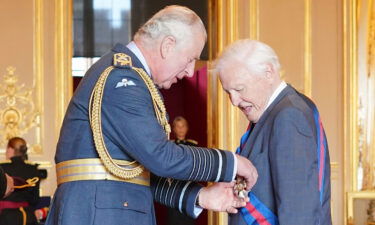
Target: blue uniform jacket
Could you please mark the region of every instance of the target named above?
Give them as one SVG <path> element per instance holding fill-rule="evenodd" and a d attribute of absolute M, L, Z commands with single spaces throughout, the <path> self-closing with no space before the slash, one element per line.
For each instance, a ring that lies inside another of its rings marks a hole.
<path fill-rule="evenodd" d="M 331 225 L 330 192 L 330 163 L 328 149 L 326 150 L 322 205 L 320 201 L 320 193 L 318 189 L 318 165 L 316 127 L 314 121 L 313 111 L 306 103 L 306 97 L 299 93 L 294 89 L 288 85 L 277 97 L 266 110 L 255 126 L 243 148 L 241 155 L 248 158 L 254 165 L 257 169 L 259 177 L 256 184 L 252 189 L 252 193 L 270 210 L 275 214 L 278 219 L 280 225 Z M 246 224 L 241 214 L 230 215 L 230 225 L 246 225 Z"/>
<path fill-rule="evenodd" d="M 110 74 L 105 85 L 102 106 L 102 130 L 105 143 L 112 158 L 139 162 L 153 174 L 150 187 L 130 183 L 104 180 L 77 181 L 64 183 L 58 186 L 46 225 L 75 224 L 109 224 L 113 225 L 124 224 L 151 225 L 155 223 L 153 199 L 165 205 L 179 209 L 183 213 L 194 216 L 195 199 L 201 187 L 192 181 L 232 181 L 234 174 L 234 155 L 230 152 L 190 146 L 179 145 L 167 140 L 166 134 L 156 118 L 150 94 L 145 84 L 138 74 L 130 68 L 115 68 Z M 89 121 L 89 101 L 92 90 L 99 76 L 105 69 L 113 64 L 113 54 L 121 52 L 131 57 L 133 67 L 143 68 L 141 63 L 131 51 L 123 45 L 117 44 L 111 51 L 105 55 L 89 69 L 76 90 L 67 110 L 61 130 L 55 157 L 56 163 L 74 159 L 91 158 L 98 158 L 93 139 Z M 130 83 L 135 85 L 117 85 L 125 80 Z M 175 178 L 167 181 L 166 177 Z"/>

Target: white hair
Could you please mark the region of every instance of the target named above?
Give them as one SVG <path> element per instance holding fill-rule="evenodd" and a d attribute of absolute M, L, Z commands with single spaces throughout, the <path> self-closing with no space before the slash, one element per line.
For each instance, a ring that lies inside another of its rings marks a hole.
<path fill-rule="evenodd" d="M 214 67 L 214 71 L 219 73 L 225 66 L 231 64 L 229 63 L 238 62 L 243 63 L 247 68 L 249 70 L 257 74 L 263 74 L 267 71 L 267 67 L 270 63 L 275 71 L 280 71 L 280 64 L 277 56 L 273 49 L 269 46 L 259 41 L 247 39 L 242 39 L 244 40 L 239 40 L 233 43 L 222 52 L 221 56 L 217 59 Z"/>
<path fill-rule="evenodd" d="M 199 28 L 206 39 L 207 39 L 207 34 L 203 23 L 198 15 L 187 7 L 172 5 L 173 6 L 168 6 L 158 12 L 151 18 L 141 27 L 139 29 L 134 36 L 134 40 L 139 40 L 144 42 L 149 46 L 155 45 L 155 40 L 158 40 L 167 36 L 173 36 L 176 40 L 178 46 L 183 43 L 185 44 L 190 42 L 188 38 L 192 38 L 194 34 L 192 32 L 195 27 Z"/>

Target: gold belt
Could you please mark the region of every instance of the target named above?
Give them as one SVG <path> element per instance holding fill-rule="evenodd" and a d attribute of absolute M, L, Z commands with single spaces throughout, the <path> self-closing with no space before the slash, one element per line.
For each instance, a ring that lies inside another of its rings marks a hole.
<path fill-rule="evenodd" d="M 56 165 L 57 181 L 57 185 L 67 182 L 85 180 L 110 180 L 131 183 L 147 186 L 150 186 L 150 174 L 146 169 L 138 176 L 134 178 L 130 179 L 123 179 L 110 174 L 103 164 L 99 158 L 87 158 L 85 159 L 78 159 L 66 161 L 61 162 Z M 126 165 L 125 168 L 134 168 L 140 164 L 133 165 L 134 163 L 128 161 L 122 160 L 113 160 L 121 165 Z"/>

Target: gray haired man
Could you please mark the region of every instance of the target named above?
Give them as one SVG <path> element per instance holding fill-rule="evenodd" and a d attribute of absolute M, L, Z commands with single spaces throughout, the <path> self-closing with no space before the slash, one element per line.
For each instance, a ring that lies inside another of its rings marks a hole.
<path fill-rule="evenodd" d="M 330 162 L 327 141 L 317 108 L 312 101 L 289 85 L 280 78 L 280 64 L 277 56 L 271 47 L 261 42 L 253 40 L 240 40 L 229 46 L 222 54 L 217 61 L 215 69 L 219 74 L 224 89 L 230 97 L 232 104 L 240 109 L 248 119 L 251 125 L 241 140 L 241 146 L 238 150 L 239 154 L 249 159 L 257 168 L 259 175 L 259 179 L 249 194 L 250 200 L 245 207 L 240 209 L 242 214 L 231 214 L 230 219 L 230 225 L 276 224 L 285 225 L 331 225 L 330 202 Z"/>
<path fill-rule="evenodd" d="M 257 178 L 256 170 L 247 158 L 221 150 L 179 145 L 167 140 L 170 130 L 164 104 L 157 88 L 169 88 L 174 83 L 186 76 L 192 76 L 195 62 L 199 57 L 206 40 L 206 32 L 202 22 L 196 14 L 186 7 L 170 6 L 160 11 L 142 26 L 136 34 L 133 41 L 126 46 L 118 44 L 89 69 L 72 98 L 65 116 L 55 156 L 58 185 L 46 225 L 103 224 L 119 225 L 124 224 L 151 225 L 156 223 L 154 214 L 153 199 L 168 206 L 176 208 L 181 212 L 195 218 L 202 209 L 198 206 L 218 211 L 237 212 L 236 208 L 245 205 L 244 201 L 233 196 L 233 179 L 237 175 L 245 178 L 249 190 L 255 183 Z M 228 182 L 205 188 L 191 181 L 205 181 Z"/>

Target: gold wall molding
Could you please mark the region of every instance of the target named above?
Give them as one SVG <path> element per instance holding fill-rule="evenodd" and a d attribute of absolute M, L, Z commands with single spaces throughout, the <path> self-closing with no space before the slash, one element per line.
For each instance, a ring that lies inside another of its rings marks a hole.
<path fill-rule="evenodd" d="M 34 54 L 33 59 L 34 57 L 34 83 L 33 85 L 36 89 L 36 107 L 40 115 L 37 119 L 39 121 L 35 121 L 40 125 L 36 127 L 37 131 L 35 133 L 36 137 L 36 144 L 31 149 L 35 152 L 41 154 L 43 153 L 42 144 L 41 144 L 44 133 L 44 123 L 40 120 L 44 115 L 44 98 L 43 96 L 44 90 L 43 86 L 44 82 L 44 65 L 43 61 L 44 55 L 44 40 L 43 36 L 44 32 L 44 22 L 43 24 L 44 19 L 43 0 L 34 0 L 34 22 L 33 20 L 34 28 L 34 40 L 33 44 Z"/>
<path fill-rule="evenodd" d="M 330 163 L 331 171 L 331 180 L 336 180 L 338 179 L 338 175 L 337 177 L 339 170 L 339 163 L 337 162 L 332 162 Z"/>
<path fill-rule="evenodd" d="M 58 135 L 65 113 L 66 109 L 73 92 L 73 90 L 72 67 L 71 63 L 72 59 L 72 14 L 72 0 L 55 0 L 55 19 L 56 23 L 55 34 L 55 60 L 56 82 L 55 86 L 56 90 L 56 132 Z"/>
<path fill-rule="evenodd" d="M 224 104 L 224 108 L 221 109 L 219 108 L 220 111 L 226 111 L 227 119 L 219 121 L 220 125 L 221 125 L 219 129 L 223 131 L 223 136 L 220 136 L 219 139 L 227 138 L 228 143 L 220 148 L 228 149 L 234 152 L 238 145 L 240 137 L 237 136 L 238 124 L 239 112 L 238 108 L 232 105 L 228 94 L 224 92 L 220 82 L 220 90 L 221 90 L 220 94 L 224 96 L 222 97 L 226 104 Z M 226 13 L 226 26 L 227 30 L 226 35 L 226 46 L 237 40 L 239 35 L 238 32 L 239 23 L 238 22 L 238 0 L 227 0 Z M 224 132 L 225 130 L 229 131 L 228 133 Z M 227 129 L 224 128 L 227 127 Z"/>
<path fill-rule="evenodd" d="M 344 193 L 349 193 L 344 195 L 345 207 L 348 210 L 344 210 L 344 220 L 347 225 L 352 224 L 353 220 L 353 198 L 358 194 L 354 194 L 358 189 L 357 183 L 358 153 L 358 87 L 357 56 L 357 35 L 358 31 L 357 26 L 357 12 L 358 0 L 344 0 L 343 3 L 343 72 L 344 78 L 343 82 L 344 116 L 344 172 L 344 186 L 345 190 Z"/>
<path fill-rule="evenodd" d="M 7 69 L 7 74 L 4 75 L 4 82 L 0 86 L 0 116 L 1 114 L 0 123 L 0 137 L 1 135 L 0 144 L 2 146 L 6 146 L 8 140 L 13 137 L 22 136 L 27 133 L 30 129 L 40 126 L 40 112 L 35 106 L 33 98 L 33 93 L 36 88 L 25 88 L 25 84 L 18 84 L 18 76 L 15 75 L 16 67 L 9 66 Z M 31 153 L 41 153 L 41 149 L 40 145 L 35 145 L 31 147 Z"/>
<path fill-rule="evenodd" d="M 229 96 L 223 90 L 220 82 L 217 76 L 209 72 L 208 85 L 208 104 L 207 108 L 208 122 L 208 146 L 234 151 L 238 145 L 241 135 L 239 129 L 239 111 L 236 107 L 232 106 Z M 209 67 L 211 70 L 213 62 L 226 46 L 239 38 L 239 27 L 248 24 L 244 22 L 243 18 L 238 18 L 240 4 L 240 0 L 209 0 L 209 20 L 208 24 L 210 37 L 209 40 Z M 250 20 L 250 31 L 247 38 L 258 39 L 259 35 L 259 7 L 258 0 L 251 0 L 246 7 L 248 17 Z M 226 225 L 228 221 L 227 213 L 217 213 L 209 211 L 208 216 L 208 225 Z"/>
<path fill-rule="evenodd" d="M 375 169 L 374 165 L 375 159 L 375 108 L 375 104 L 374 100 L 375 96 L 375 56 L 374 52 L 375 48 L 375 7 L 373 4 L 373 0 L 368 0 L 366 1 L 362 1 L 357 6 L 359 14 L 358 19 L 358 60 L 358 92 L 359 97 L 358 100 L 359 104 L 358 115 L 358 143 L 359 153 L 358 165 L 364 173 L 357 173 L 358 187 L 361 190 L 371 190 L 375 189 Z"/>
<path fill-rule="evenodd" d="M 250 31 L 249 38 L 251 39 L 258 40 L 259 38 L 259 4 L 258 0 L 250 0 L 249 6 L 250 6 L 249 10 L 250 18 Z"/>
<path fill-rule="evenodd" d="M 313 96 L 312 95 L 312 21 L 312 15 L 311 10 L 312 0 L 305 0 L 304 3 L 304 94 L 309 97 Z"/>
<path fill-rule="evenodd" d="M 31 154 L 43 154 L 42 143 L 41 145 L 44 130 L 44 126 L 41 119 L 44 115 L 43 98 L 44 89 L 43 88 L 44 66 L 43 61 L 44 53 L 43 27 L 44 25 L 43 21 L 44 17 L 43 4 L 43 0 L 34 0 L 32 4 L 33 5 L 32 12 L 33 16 L 32 20 L 33 27 L 32 32 L 32 40 L 33 60 L 32 67 L 33 74 L 32 85 L 31 89 L 20 94 L 18 92 L 21 87 L 19 84 L 12 83 L 12 79 L 19 79 L 14 73 L 16 68 L 10 66 L 7 68 L 8 74 L 5 75 L 7 78 L 4 88 L 8 91 L 3 98 L 18 100 L 17 104 L 21 104 L 22 106 L 8 106 L 6 114 L 4 111 L 6 106 L 2 106 L 3 115 L 9 119 L 17 119 L 18 115 L 20 120 L 17 128 L 11 129 L 9 130 L 10 121 L 3 117 L 2 124 L 5 125 L 6 129 L 2 131 L 5 139 L 1 139 L 1 146 L 6 145 L 2 142 L 8 138 L 16 135 L 21 136 L 31 134 L 35 135 L 34 136 L 33 140 L 29 140 L 30 145 L 29 148 Z M 9 90 L 12 89 L 11 85 L 16 85 L 14 92 L 14 96 L 9 95 Z M 28 98 L 29 107 L 20 102 Z M 26 108 L 32 111 L 25 113 Z M 23 94 L 27 94 L 29 96 L 20 96 Z M 3 148 L 0 152 L 4 152 Z"/>
<path fill-rule="evenodd" d="M 357 76 L 358 78 L 357 67 L 357 0 L 344 0 L 343 15 L 343 35 L 344 43 L 343 48 L 344 52 L 343 57 L 344 66 L 343 70 L 344 74 L 344 87 L 343 91 L 344 103 L 344 135 L 345 139 L 344 148 L 345 152 L 344 163 L 350 166 L 344 170 L 344 177 L 350 177 L 349 184 L 349 191 L 357 191 L 358 187 L 357 185 L 358 151 L 358 111 L 358 83 Z"/>

